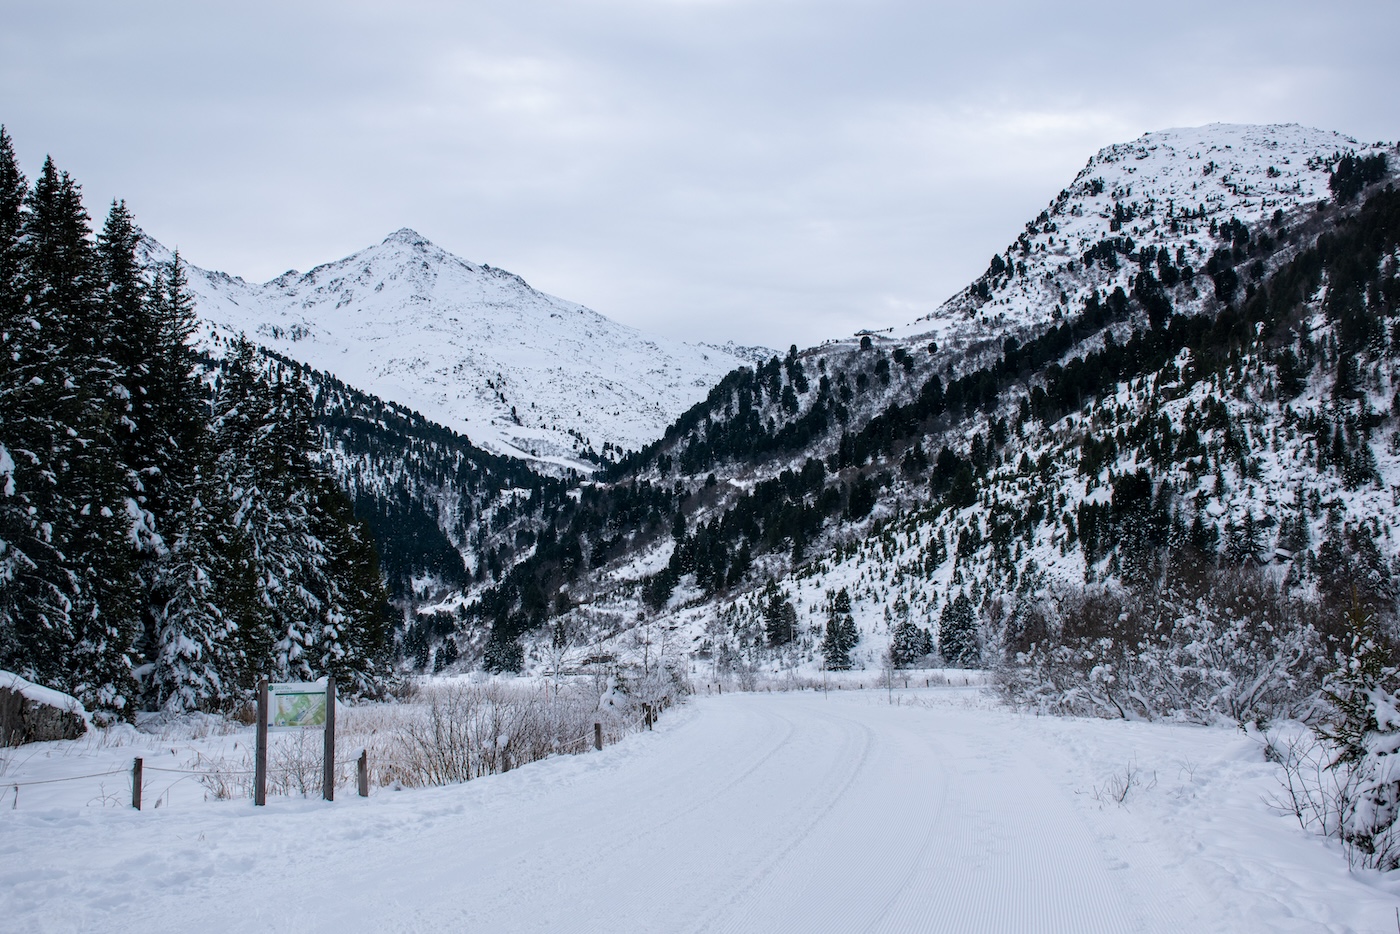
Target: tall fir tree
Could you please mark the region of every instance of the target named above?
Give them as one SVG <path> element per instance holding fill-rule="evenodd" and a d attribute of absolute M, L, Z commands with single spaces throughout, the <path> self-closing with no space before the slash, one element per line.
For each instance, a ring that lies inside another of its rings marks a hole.
<path fill-rule="evenodd" d="M 146 298 L 153 344 L 144 359 L 142 441 L 134 448 L 150 478 L 144 485 L 147 501 L 160 517 L 158 545 L 147 568 L 147 645 L 151 675 L 146 692 L 148 705 L 170 711 L 220 705 L 235 698 L 242 687 L 237 653 L 231 650 L 237 622 L 229 608 L 251 603 L 252 584 L 238 575 L 236 536 L 232 535 L 229 505 L 219 484 L 209 400 L 199 377 L 197 357 L 191 344 L 197 321 L 178 250 L 169 262 L 158 266 Z"/>
<path fill-rule="evenodd" d="M 27 449 L 40 433 L 32 402 L 37 390 L 27 375 L 33 369 L 35 335 L 23 300 L 21 239 L 27 186 L 7 130 L 0 125 L 0 665 L 24 672 L 35 672 L 32 659 L 35 636 L 45 628 L 40 619 L 62 620 L 70 597 L 70 582 L 59 573 L 60 563 L 36 513 L 30 510 L 37 473 Z"/>
<path fill-rule="evenodd" d="M 859 633 L 853 618 L 849 593 L 846 588 L 842 588 L 834 597 L 828 612 L 828 619 L 821 646 L 824 667 L 829 670 L 848 670 L 851 666 L 850 653 L 859 640 Z"/>
<path fill-rule="evenodd" d="M 977 636 L 977 626 L 972 602 L 965 591 L 960 591 L 956 598 L 946 602 L 940 617 L 938 648 L 945 662 L 954 667 L 975 667 L 980 664 L 981 654 Z"/>

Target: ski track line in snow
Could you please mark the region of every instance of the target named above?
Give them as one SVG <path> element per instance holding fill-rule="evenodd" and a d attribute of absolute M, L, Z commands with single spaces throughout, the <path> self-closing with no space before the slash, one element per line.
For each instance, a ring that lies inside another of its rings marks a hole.
<path fill-rule="evenodd" d="M 977 899 L 978 889 L 985 890 L 986 860 L 979 850 L 1000 828 L 988 828 L 986 817 L 965 794 L 949 799 L 955 784 L 946 764 L 950 757 L 942 744 L 888 725 L 895 711 L 866 708 L 823 714 L 827 720 L 838 718 L 872 736 L 877 735 L 865 721 L 873 716 L 883 721 L 878 743 L 864 751 L 861 774 L 853 774 L 838 796 L 805 829 L 799 841 L 812 843 L 801 852 L 788 845 L 765 869 L 761 883 L 729 903 L 730 922 L 714 930 L 786 930 L 801 901 L 816 900 L 821 907 L 791 929 L 840 931 L 881 930 L 907 931 L 1097 930 L 1085 917 L 1077 917 L 1070 926 L 1046 926 L 1007 915 L 1007 905 L 1021 900 L 997 890 Z M 928 864 L 935 840 L 940 844 L 932 872 Z M 1124 924 L 1109 930 L 1128 930 Z"/>
<path fill-rule="evenodd" d="M 1203 805 L 1225 796 L 1218 816 L 1142 790 L 1137 807 L 1095 806 L 1082 784 L 1138 749 L 1156 767 L 1181 748 L 1222 750 L 1230 767 L 1229 745 L 1206 731 L 1183 746 L 1164 729 L 1077 721 L 1030 722 L 1002 710 L 959 707 L 945 694 L 918 692 L 916 705 L 891 706 L 874 691 L 824 697 L 807 693 L 701 698 L 603 753 L 554 758 L 461 785 L 375 795 L 336 803 L 280 799 L 264 809 L 228 802 L 152 812 L 73 807 L 16 815 L 0 827 L 0 931 L 203 932 L 663 932 L 946 932 L 1000 934 L 1317 931 L 1372 931 L 1351 906 L 1363 889 L 1339 867 L 1326 884 L 1298 872 L 1299 861 L 1271 862 L 1298 840 L 1236 811 L 1249 802 L 1200 772 Z M 1225 821 L 1256 845 L 1240 853 L 1217 842 Z M 1271 889 L 1283 898 L 1268 905 L 1258 896 Z M 1194 822 L 1161 825 L 1155 814 Z"/>
<path fill-rule="evenodd" d="M 725 905 L 688 930 L 693 932 L 717 930 L 749 930 L 747 912 L 735 912 L 736 907 L 751 899 L 770 877 L 776 868 L 797 849 L 842 801 L 867 765 L 874 742 L 874 731 L 864 724 L 856 724 L 859 728 L 859 742 L 852 742 L 852 731 L 844 731 L 842 750 L 836 760 L 844 766 L 820 784 L 811 798 L 819 802 L 814 815 L 804 820 L 779 846 L 772 848 Z M 825 721 L 850 723 L 822 710 L 819 714 Z M 724 915 L 739 915 L 727 924 L 719 922 Z M 860 752 L 853 762 L 851 757 L 857 744 Z M 807 806 L 800 813 L 811 813 Z"/>
<path fill-rule="evenodd" d="M 1014 762 L 1009 752 L 978 748 L 975 737 L 952 735 L 946 741 L 887 721 L 912 713 L 874 709 L 818 714 L 858 727 L 868 736 L 877 735 L 863 719 L 882 719 L 878 742 L 864 749 L 861 764 L 835 797 L 721 908 L 694 930 L 786 930 L 803 900 L 823 902 L 792 929 L 846 931 L 1161 931 L 1202 930 L 1171 918 L 1161 899 L 1126 899 L 1116 872 L 1129 867 L 1108 857 L 1080 821 L 1061 790 L 1047 783 L 1029 761 Z M 843 842 L 854 858 L 841 855 Z M 808 842 L 811 852 L 794 852 Z M 987 756 L 1001 760 L 988 767 Z"/>
<path fill-rule="evenodd" d="M 494 930 L 585 931 L 596 921 L 607 931 L 673 929 L 667 918 L 684 913 L 687 890 L 705 891 L 703 885 L 687 887 L 671 853 L 711 828 L 724 832 L 725 795 L 781 754 L 789 753 L 796 724 L 760 706 L 739 704 L 736 719 L 696 718 L 681 710 L 684 720 L 673 733 L 632 739 L 661 741 L 647 757 L 628 754 L 615 765 L 607 755 L 576 760 L 581 764 L 600 763 L 582 779 L 608 781 L 535 816 L 535 823 L 547 825 L 551 832 L 532 840 L 527 832 L 509 840 L 490 840 L 491 828 L 483 828 L 479 845 L 487 849 L 496 844 L 511 851 L 497 865 L 479 866 L 468 897 L 480 916 L 510 920 L 493 926 Z M 454 930 L 453 908 L 415 905 L 401 930 Z M 695 780 L 714 778 L 703 769 L 708 761 L 727 766 L 722 752 L 741 761 L 758 755 L 735 776 L 708 790 Z M 460 886 L 451 872 L 435 873 L 429 888 L 446 892 Z M 682 854 L 695 872 L 702 871 L 710 853 L 703 848 Z M 690 820 L 695 826 L 676 830 L 668 840 L 662 831 Z M 694 792 L 702 794 L 679 812 L 670 811 Z M 657 903 L 656 890 L 666 891 L 673 901 Z M 542 904 L 539 892 L 550 892 L 551 898 Z"/>
<path fill-rule="evenodd" d="M 785 728 L 785 735 L 738 775 L 723 785 L 681 811 L 657 823 L 644 827 L 628 839 L 618 841 L 609 848 L 600 852 L 599 856 L 605 856 L 639 842 L 645 837 L 657 834 L 723 797 L 736 787 L 740 785 L 787 747 L 798 728 L 790 718 L 777 717 L 765 712 L 772 719 L 780 720 Z"/>

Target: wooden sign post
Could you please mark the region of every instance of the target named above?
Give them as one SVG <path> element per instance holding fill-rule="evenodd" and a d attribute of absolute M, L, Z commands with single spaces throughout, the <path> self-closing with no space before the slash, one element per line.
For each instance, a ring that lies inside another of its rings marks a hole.
<path fill-rule="evenodd" d="M 323 796 L 328 802 L 334 799 L 335 771 L 335 681 L 329 676 L 324 685 L 315 682 L 270 684 L 264 679 L 259 683 L 254 798 L 255 805 L 265 805 L 269 731 L 296 731 L 321 727 L 324 733 L 323 772 Z"/>
<path fill-rule="evenodd" d="M 326 801 L 333 801 L 335 781 L 335 703 L 336 697 L 334 676 L 327 678 L 326 697 L 326 712 L 324 729 L 323 776 L 323 796 Z"/>
<path fill-rule="evenodd" d="M 256 746 L 255 755 L 254 802 L 255 806 L 263 806 L 266 802 L 266 784 L 268 737 L 268 682 L 264 679 L 259 682 L 257 705 Z"/>

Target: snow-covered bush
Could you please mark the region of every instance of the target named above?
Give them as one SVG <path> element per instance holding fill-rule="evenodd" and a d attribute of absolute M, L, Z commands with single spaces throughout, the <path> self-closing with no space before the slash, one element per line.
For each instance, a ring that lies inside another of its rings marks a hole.
<path fill-rule="evenodd" d="M 613 742 L 634 725 L 621 718 L 599 715 L 599 694 L 591 678 L 562 683 L 453 683 L 427 686 L 398 720 L 394 742 L 375 766 L 381 780 L 411 786 L 448 784 L 506 770 L 559 753 L 580 753 L 592 746 L 594 721 L 601 721 Z"/>
<path fill-rule="evenodd" d="M 1244 723 L 1306 714 L 1317 697 L 1325 654 L 1322 639 L 1310 621 L 1310 605 L 1285 593 L 1267 574 L 1241 568 L 1218 568 L 1176 562 L 1161 581 L 1143 587 L 1098 586 L 1047 593 L 1007 606 L 993 606 L 999 617 L 988 621 L 990 643 L 1002 648 L 996 683 L 1001 695 L 1015 705 L 1055 713 L 1150 719 L 1172 717 L 1204 723 L 1223 719 Z"/>
<path fill-rule="evenodd" d="M 1274 805 L 1298 818 L 1301 827 L 1340 840 L 1352 865 L 1389 871 L 1400 867 L 1400 704 L 1398 671 L 1390 662 L 1390 651 L 1368 615 L 1357 606 L 1348 614 L 1352 630 L 1347 648 L 1337 654 L 1336 669 L 1327 676 L 1323 693 L 1328 706 L 1310 735 L 1294 736 L 1282 742 L 1272 737 L 1265 753 L 1281 765 L 1283 794 Z"/>

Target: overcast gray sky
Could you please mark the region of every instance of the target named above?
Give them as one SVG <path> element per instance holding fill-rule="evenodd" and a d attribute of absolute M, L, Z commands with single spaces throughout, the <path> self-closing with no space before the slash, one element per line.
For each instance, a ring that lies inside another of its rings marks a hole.
<path fill-rule="evenodd" d="M 911 0 L 505 0 L 501 2 L 80 2 L 0 2 L 0 111 L 31 177 L 47 152 L 84 185 L 90 210 L 99 220 L 112 196 L 124 197 L 149 233 L 198 264 L 259 280 L 341 257 L 407 225 L 462 257 L 515 271 L 537 287 L 646 330 L 688 339 L 804 346 L 860 329 L 902 323 L 931 309 L 978 273 L 1101 146 L 1161 128 L 1210 122 L 1299 122 L 1374 140 L 1400 137 L 1400 2 L 946 3 Z"/>

